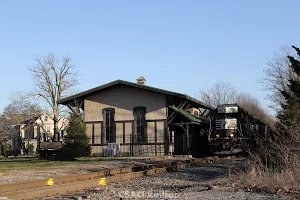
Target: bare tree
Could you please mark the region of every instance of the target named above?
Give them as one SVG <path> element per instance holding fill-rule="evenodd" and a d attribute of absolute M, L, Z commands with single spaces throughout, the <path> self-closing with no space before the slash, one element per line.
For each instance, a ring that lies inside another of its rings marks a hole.
<path fill-rule="evenodd" d="M 274 125 L 275 119 L 265 111 L 261 105 L 261 104 L 258 99 L 257 99 L 250 94 L 248 93 L 240 93 L 237 100 L 237 104 L 247 111 L 250 115 L 270 126 L 273 127 Z"/>
<path fill-rule="evenodd" d="M 260 137 L 256 139 L 256 147 L 249 153 L 253 161 L 253 165 L 248 177 L 254 180 L 257 188 L 263 188 L 273 192 L 277 192 L 283 189 L 286 191 L 298 191 L 298 187 L 300 180 L 300 126 L 300 49 L 296 47 L 292 46 L 294 52 L 290 52 L 290 48 L 283 47 L 280 53 L 275 55 L 269 62 L 265 72 L 265 76 L 262 81 L 265 85 L 267 90 L 270 92 L 269 97 L 271 101 L 273 101 L 277 112 L 276 121 L 274 127 L 274 131 L 264 137 Z"/>
<path fill-rule="evenodd" d="M 203 90 L 200 91 L 200 100 L 205 103 L 214 107 L 215 107 L 220 104 L 227 104 L 236 103 L 238 97 L 238 93 L 235 88 L 232 87 L 229 83 L 225 82 L 216 82 L 212 87 L 205 91 Z"/>
<path fill-rule="evenodd" d="M 299 59 L 299 55 L 295 54 L 295 53 L 291 47 L 283 46 L 280 53 L 274 53 L 274 56 L 268 61 L 266 70 L 265 68 L 264 71 L 265 75 L 264 77 L 260 82 L 264 85 L 265 89 L 269 92 L 268 97 L 273 103 L 273 108 L 277 111 L 285 101 L 281 91 L 287 91 L 288 89 L 289 79 L 299 79 L 290 67 L 289 60 L 287 56 L 292 56 L 298 59 Z"/>
<path fill-rule="evenodd" d="M 251 115 L 256 118 L 268 124 L 269 125 L 273 125 L 274 121 L 274 119 L 264 111 L 259 101 L 248 93 L 240 93 L 228 83 L 224 82 L 217 82 L 210 88 L 206 91 L 200 91 L 200 100 L 214 107 L 217 107 L 217 105 L 222 104 L 234 104 L 236 103 L 243 108 Z"/>
<path fill-rule="evenodd" d="M 241 93 L 238 98 L 237 103 L 246 110 L 249 114 L 258 119 L 262 119 L 264 112 L 261 106 L 259 101 L 248 93 Z"/>
<path fill-rule="evenodd" d="M 23 122 L 32 120 L 35 118 L 40 116 L 43 112 L 43 111 L 39 105 L 37 103 L 28 101 L 28 100 L 19 98 L 21 99 L 15 99 L 8 105 L 4 108 L 3 115 L 10 121 L 11 125 L 18 125 Z"/>
<path fill-rule="evenodd" d="M 40 98 L 49 106 L 50 110 L 49 117 L 54 121 L 53 140 L 57 140 L 58 127 L 58 123 L 62 118 L 60 106 L 58 102 L 60 99 L 69 95 L 73 92 L 74 86 L 78 84 L 77 73 L 71 63 L 71 58 L 65 56 L 59 59 L 52 54 L 42 57 L 38 57 L 35 59 L 37 63 L 36 65 L 29 69 L 31 73 L 34 83 L 35 89 L 29 94 L 35 97 Z"/>
<path fill-rule="evenodd" d="M 4 115 L 0 115 L 0 154 L 1 152 L 1 147 L 3 142 L 7 142 L 12 137 L 12 133 L 10 127 L 9 121 Z"/>
<path fill-rule="evenodd" d="M 15 99 L 8 105 L 4 108 L 3 116 L 4 116 L 7 121 L 8 125 L 13 129 L 10 130 L 12 135 L 13 134 L 20 148 L 27 154 L 28 154 L 28 145 L 26 148 L 24 140 L 27 140 L 27 144 L 29 144 L 30 139 L 29 136 L 30 133 L 34 133 L 34 128 L 33 128 L 37 119 L 41 119 L 41 117 L 44 112 L 41 108 L 37 103 L 28 101 L 27 99 L 19 98 L 20 99 Z M 21 128 L 27 135 L 27 137 L 23 138 L 21 134 Z M 41 127 L 37 127 L 39 128 L 37 129 L 42 128 L 44 133 L 45 133 L 44 126 Z M 38 132 L 39 134 L 39 130 L 37 130 Z"/>

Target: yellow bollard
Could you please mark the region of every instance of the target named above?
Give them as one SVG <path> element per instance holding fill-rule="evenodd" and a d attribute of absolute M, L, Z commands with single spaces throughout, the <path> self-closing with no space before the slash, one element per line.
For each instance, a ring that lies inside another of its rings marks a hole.
<path fill-rule="evenodd" d="M 106 186 L 107 185 L 106 180 L 106 178 L 101 178 L 99 182 L 99 185 L 104 186 Z"/>
<path fill-rule="evenodd" d="M 53 178 L 49 178 L 47 182 L 47 186 L 53 186 L 54 184 Z"/>

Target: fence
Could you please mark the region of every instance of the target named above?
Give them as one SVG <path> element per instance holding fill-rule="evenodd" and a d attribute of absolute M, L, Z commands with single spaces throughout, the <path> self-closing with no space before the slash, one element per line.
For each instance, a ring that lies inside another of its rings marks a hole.
<path fill-rule="evenodd" d="M 105 156 L 110 155 L 117 150 L 119 156 L 131 156 L 154 155 L 165 155 L 168 151 L 168 141 L 163 137 L 149 138 L 139 138 L 130 134 L 131 135 L 125 136 L 116 136 L 109 141 L 106 141 L 106 138 L 100 137 L 95 137 L 90 138 L 90 142 L 92 146 L 93 150 L 92 149 L 92 154 L 96 156 Z M 111 147 L 112 143 L 116 143 L 119 147 Z"/>

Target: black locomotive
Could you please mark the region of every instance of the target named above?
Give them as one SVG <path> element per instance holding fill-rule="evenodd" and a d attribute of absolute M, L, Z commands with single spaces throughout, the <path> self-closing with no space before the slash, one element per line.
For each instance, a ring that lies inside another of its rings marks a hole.
<path fill-rule="evenodd" d="M 212 132 L 210 138 L 210 151 L 216 154 L 229 154 L 243 152 L 247 148 L 252 147 L 255 143 L 255 139 L 264 136 L 272 131 L 270 127 L 260 120 L 255 118 L 251 115 L 244 109 L 240 106 L 236 104 L 223 104 L 217 106 L 212 119 L 213 127 Z"/>

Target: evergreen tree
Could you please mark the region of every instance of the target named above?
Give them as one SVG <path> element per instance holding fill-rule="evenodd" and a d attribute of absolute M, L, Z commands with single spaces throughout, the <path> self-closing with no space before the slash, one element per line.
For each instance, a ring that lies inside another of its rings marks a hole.
<path fill-rule="evenodd" d="M 90 141 L 86 133 L 86 128 L 82 118 L 82 115 L 80 114 L 71 113 L 69 119 L 69 124 L 67 128 L 67 134 L 64 139 L 64 145 L 62 149 L 62 152 L 61 157 L 65 159 L 72 159 L 84 156 L 89 156 L 91 152 L 91 146 L 89 145 L 89 141 Z"/>
<path fill-rule="evenodd" d="M 281 91 L 282 94 L 285 99 L 284 103 L 282 105 L 282 110 L 278 113 L 278 117 L 280 124 L 281 129 L 283 128 L 285 133 L 289 132 L 290 134 L 292 130 L 299 131 L 298 127 L 300 122 L 300 61 L 291 56 L 287 56 L 290 62 L 290 68 L 292 69 L 293 73 L 290 77 L 289 82 L 286 89 Z M 299 56 L 300 56 L 300 49 L 294 46 L 292 46 L 296 51 Z"/>

